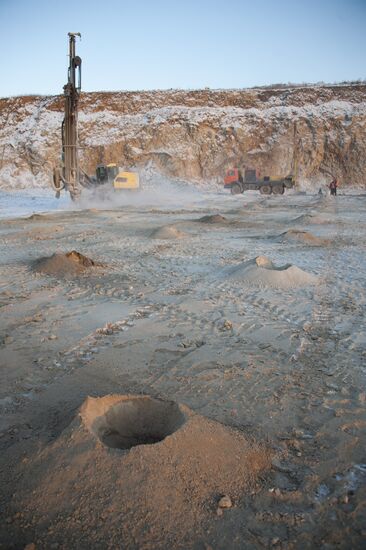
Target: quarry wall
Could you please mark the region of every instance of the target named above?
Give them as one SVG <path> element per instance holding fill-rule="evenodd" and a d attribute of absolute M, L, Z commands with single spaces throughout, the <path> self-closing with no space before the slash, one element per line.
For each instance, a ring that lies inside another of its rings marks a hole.
<path fill-rule="evenodd" d="M 137 168 L 145 175 L 152 171 L 190 182 L 212 184 L 221 182 L 226 168 L 236 164 L 256 167 L 263 173 L 283 175 L 296 172 L 300 187 L 315 186 L 326 182 L 335 175 L 344 186 L 366 186 L 366 85 L 362 84 L 235 90 L 208 90 L 186 91 L 178 90 L 135 92 L 104 92 L 82 93 L 79 112 L 79 130 L 82 167 L 90 174 L 94 173 L 96 165 L 101 162 L 115 162 L 127 169 Z M 63 96 L 43 97 L 38 95 L 0 99 L 0 188 L 48 187 L 53 167 L 60 157 L 60 129 L 63 116 Z"/>

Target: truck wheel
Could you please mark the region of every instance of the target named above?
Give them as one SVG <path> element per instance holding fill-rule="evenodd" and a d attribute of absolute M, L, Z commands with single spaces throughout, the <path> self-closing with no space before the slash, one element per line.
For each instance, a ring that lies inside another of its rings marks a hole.
<path fill-rule="evenodd" d="M 282 185 L 275 185 L 277 186 L 273 186 L 272 191 L 273 189 L 273 194 L 282 194 L 280 195 L 284 194 L 284 186 Z"/>
<path fill-rule="evenodd" d="M 242 192 L 241 186 L 237 183 L 234 183 L 231 187 L 231 193 L 232 195 L 241 194 Z"/>
<path fill-rule="evenodd" d="M 272 187 L 269 185 L 264 185 L 260 187 L 260 192 L 261 194 L 270 195 L 272 192 Z"/>

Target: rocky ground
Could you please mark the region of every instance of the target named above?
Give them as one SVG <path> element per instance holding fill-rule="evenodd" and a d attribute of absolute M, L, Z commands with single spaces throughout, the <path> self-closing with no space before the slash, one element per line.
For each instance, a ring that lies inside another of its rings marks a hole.
<path fill-rule="evenodd" d="M 263 174 L 285 176 L 291 173 L 296 175 L 298 184 L 309 189 L 316 184 L 329 182 L 332 177 L 337 177 L 344 187 L 359 186 L 365 188 L 366 146 L 366 84 L 348 83 L 340 85 L 318 85 L 312 86 L 259 88 L 235 90 L 183 90 L 82 93 L 78 110 L 81 167 L 92 176 L 98 163 L 113 162 L 126 169 L 137 169 L 144 184 L 156 171 L 166 176 L 192 182 L 222 182 L 224 171 L 236 164 L 259 169 Z M 12 98 L 0 98 L 0 189 L 13 188 L 49 187 L 54 166 L 60 162 L 60 130 L 64 112 L 63 96 L 43 97 L 38 95 Z"/>
<path fill-rule="evenodd" d="M 58 212 L 0 221 L 1 254 L 0 429 L 1 493 L 0 548 L 101 548 L 155 548 L 250 549 L 363 548 L 366 534 L 365 375 L 366 195 L 329 197 L 294 194 L 264 198 L 255 193 L 233 198 L 229 194 L 195 192 L 164 205 L 164 199 L 130 201 L 126 206 L 93 205 L 88 210 Z M 107 447 L 81 422 L 78 411 L 87 396 L 138 394 L 180 402 L 202 418 L 201 435 L 190 439 L 184 427 L 160 442 L 124 450 Z M 243 457 L 251 483 L 245 483 L 238 469 L 229 480 L 224 474 L 238 450 L 228 433 L 257 451 L 258 461 Z M 201 460 L 207 444 L 197 447 L 195 441 L 215 441 L 215 433 L 222 433 L 222 446 Z M 229 508 L 221 508 L 218 503 L 223 494 L 232 500 Z M 155 481 L 167 498 L 159 500 L 159 490 L 152 491 Z M 189 475 L 177 475 L 181 463 Z M 217 486 L 205 480 L 218 477 Z"/>

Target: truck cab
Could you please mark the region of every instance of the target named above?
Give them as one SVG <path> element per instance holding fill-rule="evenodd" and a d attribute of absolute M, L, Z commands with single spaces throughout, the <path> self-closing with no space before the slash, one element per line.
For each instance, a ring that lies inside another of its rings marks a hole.
<path fill-rule="evenodd" d="M 99 164 L 96 169 L 96 174 L 97 182 L 100 184 L 104 184 L 108 183 L 112 184 L 119 171 L 117 164 L 112 163 L 107 165 L 101 164 Z"/>
<path fill-rule="evenodd" d="M 238 168 L 232 168 L 227 170 L 225 175 L 224 182 L 224 188 L 227 189 L 231 189 L 233 183 L 238 182 L 242 180 L 241 175 Z"/>

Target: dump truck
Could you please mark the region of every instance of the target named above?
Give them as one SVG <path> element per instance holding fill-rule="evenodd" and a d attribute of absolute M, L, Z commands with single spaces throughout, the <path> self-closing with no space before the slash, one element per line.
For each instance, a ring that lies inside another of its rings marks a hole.
<path fill-rule="evenodd" d="M 261 177 L 260 173 L 257 169 L 245 168 L 241 169 L 237 168 L 231 168 L 227 170 L 224 180 L 224 189 L 230 189 L 232 195 L 240 194 L 247 190 L 259 190 L 261 194 L 267 195 L 274 194 L 284 194 L 285 190 L 293 188 L 295 183 L 293 175 L 289 175 L 285 177 L 264 175 L 266 176 Z"/>
<path fill-rule="evenodd" d="M 62 190 L 69 192 L 71 199 L 76 201 L 80 196 L 83 188 L 91 189 L 103 185 L 111 185 L 115 190 L 126 189 L 139 189 L 139 177 L 137 173 L 124 171 L 115 163 L 98 165 L 93 176 L 88 175 L 82 168 L 79 161 L 78 118 L 78 108 L 81 90 L 81 71 L 82 61 L 80 57 L 76 55 L 76 37 L 82 38 L 80 33 L 73 33 L 68 33 L 69 41 L 69 56 L 68 81 L 64 88 L 64 117 L 61 128 L 61 138 L 62 148 L 61 161 L 53 170 L 52 184 L 58 199 Z"/>

